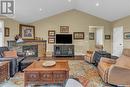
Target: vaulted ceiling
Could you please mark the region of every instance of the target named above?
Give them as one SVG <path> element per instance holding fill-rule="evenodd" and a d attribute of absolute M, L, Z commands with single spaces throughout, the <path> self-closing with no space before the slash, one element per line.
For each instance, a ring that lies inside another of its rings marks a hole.
<path fill-rule="evenodd" d="M 36 21 L 40 19 L 44 19 L 44 18 L 58 14 L 62 12 L 68 11 L 69 10 L 74 9 L 85 12 L 92 15 L 102 18 L 109 21 L 113 21 L 126 16 L 130 15 L 130 0 L 15 0 L 15 14 L 14 19 L 20 22 L 25 23 L 30 23 Z M 96 5 L 97 3 L 97 7 Z"/>

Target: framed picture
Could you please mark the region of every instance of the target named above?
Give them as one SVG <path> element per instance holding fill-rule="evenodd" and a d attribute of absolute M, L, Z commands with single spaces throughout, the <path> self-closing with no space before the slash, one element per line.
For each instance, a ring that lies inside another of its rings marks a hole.
<path fill-rule="evenodd" d="M 130 32 L 124 32 L 124 39 L 130 39 Z"/>
<path fill-rule="evenodd" d="M 60 33 L 69 33 L 69 26 L 60 26 Z"/>
<path fill-rule="evenodd" d="M 19 31 L 19 32 L 23 39 L 29 39 L 27 40 L 31 39 L 29 40 L 35 39 L 35 26 L 27 25 L 20 24 Z"/>
<path fill-rule="evenodd" d="M 84 39 L 84 32 L 74 32 L 73 35 L 74 39 Z"/>
<path fill-rule="evenodd" d="M 107 40 L 111 39 L 111 36 L 109 35 L 105 35 L 105 39 Z"/>
<path fill-rule="evenodd" d="M 4 35 L 5 37 L 9 37 L 10 31 L 11 30 L 7 27 L 5 27 L 4 30 Z"/>
<path fill-rule="evenodd" d="M 55 42 L 55 38 L 50 37 L 52 38 L 50 38 L 49 36 L 48 41 L 49 44 L 54 44 Z"/>
<path fill-rule="evenodd" d="M 94 40 L 94 33 L 92 32 L 90 33 L 89 34 L 89 40 Z"/>
<path fill-rule="evenodd" d="M 48 36 L 55 36 L 55 30 L 48 30 Z"/>

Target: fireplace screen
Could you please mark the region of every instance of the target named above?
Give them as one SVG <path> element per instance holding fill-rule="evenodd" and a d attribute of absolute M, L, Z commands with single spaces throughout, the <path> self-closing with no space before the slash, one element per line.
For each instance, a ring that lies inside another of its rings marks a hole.
<path fill-rule="evenodd" d="M 28 57 L 38 57 L 38 45 L 30 45 L 26 46 L 23 46 L 23 52 L 25 52 L 27 58 Z"/>

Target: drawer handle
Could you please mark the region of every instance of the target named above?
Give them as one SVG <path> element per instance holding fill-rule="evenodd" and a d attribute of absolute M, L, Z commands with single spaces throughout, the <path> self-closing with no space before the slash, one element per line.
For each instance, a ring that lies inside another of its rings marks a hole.
<path fill-rule="evenodd" d="M 36 78 L 36 75 L 32 74 L 29 76 L 32 78 Z"/>

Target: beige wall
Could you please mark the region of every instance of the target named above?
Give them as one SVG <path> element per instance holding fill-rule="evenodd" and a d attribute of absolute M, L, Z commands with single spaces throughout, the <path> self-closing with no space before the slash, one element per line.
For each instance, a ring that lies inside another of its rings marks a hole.
<path fill-rule="evenodd" d="M 130 32 L 130 16 L 128 16 L 126 17 L 113 22 L 113 27 L 123 26 L 124 30 L 124 32 Z M 124 39 L 124 48 L 130 48 L 130 40 L 128 40 Z"/>
<path fill-rule="evenodd" d="M 19 23 L 18 22 L 8 18 L 4 18 L 0 19 L 1 20 L 5 21 L 4 22 L 4 26 L 6 27 L 9 27 L 10 31 L 10 36 L 9 37 L 5 37 L 4 40 L 4 45 L 7 46 L 7 41 L 10 40 L 14 40 L 15 35 L 19 33 Z"/>
<path fill-rule="evenodd" d="M 89 26 L 104 26 L 104 33 L 107 34 L 111 34 L 112 28 L 112 24 L 109 22 L 91 15 L 75 10 L 72 10 L 65 12 L 48 18 L 37 21 L 33 23 L 30 23 L 36 27 L 35 29 L 36 37 L 41 37 L 45 40 L 48 40 L 48 30 L 56 30 L 56 33 L 60 33 L 60 26 L 69 26 L 69 33 L 73 34 L 73 32 L 85 32 L 85 39 L 83 40 L 73 40 L 73 44 L 75 45 L 75 54 L 78 55 L 78 54 L 80 55 L 84 53 L 90 48 L 92 48 L 91 45 L 94 42 L 89 42 L 89 38 L 88 36 L 89 30 Z M 11 19 L 2 19 L 5 23 L 5 27 L 9 27 L 10 29 L 10 35 L 9 37 L 5 37 L 5 45 L 7 45 L 7 40 L 14 40 L 15 35 L 19 33 L 19 22 L 15 21 Z M 104 40 L 104 46 L 105 50 L 106 50 L 110 52 L 111 50 L 111 40 Z M 53 44 L 47 44 L 47 51 L 53 51 Z"/>
<path fill-rule="evenodd" d="M 36 27 L 36 35 L 37 37 L 41 37 L 45 39 L 46 40 L 48 40 L 48 30 L 56 30 L 56 33 L 60 33 L 60 26 L 69 26 L 69 33 L 73 34 L 73 32 L 84 32 L 85 34 L 85 39 L 83 40 L 73 40 L 73 44 L 75 45 L 75 53 L 76 55 L 85 53 L 89 48 L 89 39 L 88 34 L 89 30 L 89 26 L 104 26 L 104 33 L 107 34 L 111 34 L 112 28 L 112 24 L 109 22 L 91 15 L 75 10 L 72 10 L 65 12 L 48 18 L 34 22 L 35 23 L 30 23 Z M 106 50 L 110 52 L 111 50 L 111 40 L 104 40 L 104 45 Z M 47 44 L 47 51 L 53 51 L 53 44 Z"/>

